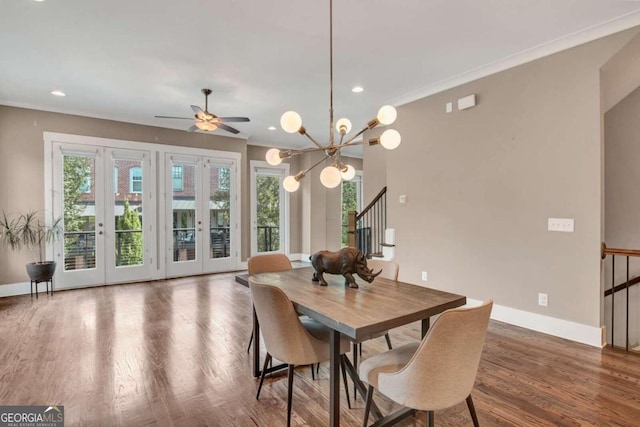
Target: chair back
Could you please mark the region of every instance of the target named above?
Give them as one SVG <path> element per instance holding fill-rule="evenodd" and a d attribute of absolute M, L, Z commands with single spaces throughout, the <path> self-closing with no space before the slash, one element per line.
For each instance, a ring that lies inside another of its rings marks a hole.
<path fill-rule="evenodd" d="M 258 255 L 248 258 L 248 274 L 255 274 L 291 270 L 292 266 L 290 261 L 287 256 L 281 253 L 271 254 Z"/>
<path fill-rule="evenodd" d="M 367 261 L 367 267 L 371 269 L 375 272 L 382 270 L 381 274 L 378 276 L 387 279 L 397 281 L 398 277 L 399 269 L 399 265 L 391 261 L 379 260 L 371 259 Z"/>
<path fill-rule="evenodd" d="M 285 293 L 277 287 L 261 283 L 250 277 L 249 282 L 253 302 L 267 350 L 274 358 L 286 363 L 296 365 L 305 365 L 327 360 L 329 356 L 328 344 L 312 336 L 302 324 L 291 301 Z"/>
<path fill-rule="evenodd" d="M 484 343 L 493 302 L 489 300 L 479 306 L 471 308 L 459 308 L 446 311 L 436 320 L 407 365 L 397 372 L 388 374 L 380 373 L 378 380 L 378 385 L 381 392 L 400 404 L 414 409 L 429 411 L 444 409 L 464 401 L 470 394 L 474 384 Z"/>

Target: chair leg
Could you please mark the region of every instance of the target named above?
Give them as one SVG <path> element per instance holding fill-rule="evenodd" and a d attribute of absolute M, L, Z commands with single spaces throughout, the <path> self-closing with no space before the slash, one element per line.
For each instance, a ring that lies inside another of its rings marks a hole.
<path fill-rule="evenodd" d="M 254 332 L 253 329 L 250 337 L 250 339 L 247 349 L 247 353 L 249 353 L 254 336 Z"/>
<path fill-rule="evenodd" d="M 317 365 L 316 372 L 316 374 L 319 374 L 320 364 L 319 362 Z"/>
<path fill-rule="evenodd" d="M 311 368 L 312 380 L 315 380 L 315 367 L 312 363 L 310 366 Z"/>
<path fill-rule="evenodd" d="M 426 413 L 427 423 L 427 427 L 435 427 L 434 412 L 435 411 L 427 411 Z"/>
<path fill-rule="evenodd" d="M 367 425 L 372 402 L 372 398 L 374 390 L 373 386 L 369 385 L 367 391 L 365 410 L 364 418 L 363 423 L 363 427 L 366 427 Z"/>
<path fill-rule="evenodd" d="M 358 344 L 354 343 L 352 343 L 352 352 L 353 366 L 357 373 L 358 365 L 358 354 L 357 350 L 358 348 Z M 354 403 L 357 399 L 357 389 L 354 380 Z"/>
<path fill-rule="evenodd" d="M 292 394 L 293 388 L 294 365 L 290 364 L 288 366 L 288 389 L 287 412 L 287 427 L 290 427 L 291 421 Z"/>
<path fill-rule="evenodd" d="M 479 424 L 474 404 L 471 395 L 469 395 L 466 399 L 467 404 L 473 423 L 474 427 L 479 427 Z"/>
<path fill-rule="evenodd" d="M 349 410 L 351 408 L 350 398 L 349 394 L 347 378 L 346 374 L 345 361 L 346 356 L 341 354 L 340 359 L 341 369 L 342 373 L 345 390 L 346 397 Z"/>
<path fill-rule="evenodd" d="M 389 334 L 387 333 L 386 332 L 385 337 L 389 351 L 393 349 L 392 346 Z"/>
<path fill-rule="evenodd" d="M 264 380 L 269 361 L 270 362 L 271 359 L 271 355 L 267 352 L 266 356 L 261 375 L 259 385 L 256 396 L 256 399 L 259 400 L 259 397 L 260 393 Z"/>

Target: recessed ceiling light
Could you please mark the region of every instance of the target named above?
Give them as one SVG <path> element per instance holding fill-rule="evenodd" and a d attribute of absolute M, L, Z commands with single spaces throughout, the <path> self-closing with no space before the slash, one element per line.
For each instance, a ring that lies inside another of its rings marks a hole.
<path fill-rule="evenodd" d="M 267 128 L 269 129 L 268 130 L 272 131 L 276 130 L 276 127 L 272 126 L 271 126 Z"/>
<path fill-rule="evenodd" d="M 356 93 L 360 93 L 364 91 L 363 87 L 359 86 L 356 86 L 352 88 L 352 92 Z"/>
<path fill-rule="evenodd" d="M 43 2 L 46 0 L 35 0 L 33 1 L 39 2 Z"/>
<path fill-rule="evenodd" d="M 67 95 L 62 91 L 58 90 L 54 90 L 50 92 L 53 95 L 63 97 Z"/>

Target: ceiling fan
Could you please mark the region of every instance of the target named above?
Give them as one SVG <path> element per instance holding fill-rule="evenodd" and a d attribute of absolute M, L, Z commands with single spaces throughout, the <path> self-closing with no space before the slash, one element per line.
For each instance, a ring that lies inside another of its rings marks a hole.
<path fill-rule="evenodd" d="M 237 135 L 240 131 L 232 127 L 224 124 L 230 122 L 250 122 L 249 118 L 245 117 L 220 117 L 208 112 L 208 97 L 213 91 L 205 88 L 200 91 L 205 95 L 205 108 L 203 111 L 199 106 L 191 105 L 192 110 L 196 113 L 194 117 L 189 117 L 155 116 L 155 118 L 184 119 L 191 120 L 195 120 L 195 124 L 186 131 L 190 132 L 201 130 L 207 132 L 214 131 L 218 128 Z"/>

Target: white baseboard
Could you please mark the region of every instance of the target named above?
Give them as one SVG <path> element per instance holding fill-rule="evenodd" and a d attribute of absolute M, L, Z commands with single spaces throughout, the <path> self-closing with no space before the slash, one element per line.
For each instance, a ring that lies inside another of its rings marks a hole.
<path fill-rule="evenodd" d="M 513 325 L 559 337 L 600 348 L 604 346 L 602 338 L 602 332 L 601 328 L 586 325 L 570 321 L 512 308 L 494 304 L 491 316 L 492 319 Z M 482 301 L 467 298 L 467 306 L 473 306 L 480 305 Z"/>
<path fill-rule="evenodd" d="M 0 285 L 0 297 L 6 297 L 20 295 L 26 295 L 30 294 L 30 282 L 21 282 L 23 283 L 8 284 L 4 285 Z M 47 285 L 41 284 L 40 289 Z"/>
<path fill-rule="evenodd" d="M 298 255 L 300 255 L 300 259 L 298 260 L 302 261 L 309 262 L 311 254 L 302 253 Z"/>
<path fill-rule="evenodd" d="M 291 261 L 304 261 L 308 262 L 309 260 L 309 256 L 308 254 L 298 253 L 290 253 L 288 256 Z"/>

